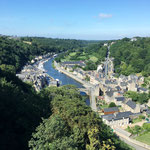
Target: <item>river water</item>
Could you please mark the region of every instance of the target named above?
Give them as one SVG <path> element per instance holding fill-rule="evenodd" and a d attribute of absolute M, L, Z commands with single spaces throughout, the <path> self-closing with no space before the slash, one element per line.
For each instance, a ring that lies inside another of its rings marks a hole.
<path fill-rule="evenodd" d="M 74 85 L 78 88 L 83 88 L 82 84 L 73 79 L 62 73 L 58 71 L 52 67 L 53 58 L 51 59 L 49 59 L 46 63 L 45 62 L 43 66 L 46 71 L 47 69 L 47 74 L 48 74 L 55 79 L 59 79 L 60 82 L 61 80 L 61 85 L 66 85 L 70 84 Z M 88 99 L 86 99 L 86 104 L 89 105 L 90 105 L 90 100 Z M 81 95 L 86 95 L 86 93 L 84 92 L 80 92 Z"/>

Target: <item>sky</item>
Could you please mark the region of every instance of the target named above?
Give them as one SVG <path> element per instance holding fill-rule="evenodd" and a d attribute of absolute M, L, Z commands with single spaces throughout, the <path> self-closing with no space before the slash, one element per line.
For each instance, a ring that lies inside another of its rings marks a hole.
<path fill-rule="evenodd" d="M 6 35 L 29 36 L 37 36 L 57 38 L 63 38 L 93 40 L 103 40 L 118 39 L 126 37 L 143 36 L 150 36 L 150 0 L 0 0 L 0 34 Z"/>

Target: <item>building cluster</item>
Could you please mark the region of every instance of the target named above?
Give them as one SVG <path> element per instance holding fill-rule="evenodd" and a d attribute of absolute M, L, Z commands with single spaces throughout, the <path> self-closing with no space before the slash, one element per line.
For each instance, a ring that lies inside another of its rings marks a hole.
<path fill-rule="evenodd" d="M 45 63 L 52 54 L 47 54 L 47 55 L 35 57 L 36 58 L 32 60 L 31 63 L 24 66 L 20 73 L 16 74 L 16 76 L 18 76 L 22 81 L 32 83 L 34 88 L 35 88 L 36 91 L 40 91 L 43 88 L 50 85 L 51 84 L 57 85 L 56 84 L 58 83 L 51 78 L 50 77 L 43 68 L 43 63 Z"/>
<path fill-rule="evenodd" d="M 24 66 L 24 67 L 20 73 L 15 76 L 18 76 L 22 81 L 27 82 L 28 82 L 32 83 L 35 88 L 36 91 L 39 91 L 40 90 L 47 85 L 48 85 L 48 77 L 46 73 L 39 69 L 38 68 L 36 65 L 26 65 L 28 66 Z"/>
<path fill-rule="evenodd" d="M 109 52 L 108 50 L 108 55 L 105 60 L 105 61 L 100 64 L 95 71 L 85 71 L 82 69 L 85 65 L 86 64 L 82 61 L 76 62 L 64 62 L 60 64 L 61 67 L 72 73 L 72 74 L 81 79 L 84 80 L 88 77 L 89 77 L 89 83 L 95 85 L 99 87 L 99 91 L 98 89 L 96 93 L 95 91 L 97 97 L 100 97 L 101 100 L 108 104 L 112 103 L 113 102 L 118 106 L 122 107 L 121 113 L 117 107 L 100 110 L 105 114 L 101 116 L 104 122 L 105 121 L 107 125 L 116 126 L 121 126 L 129 124 L 129 123 L 133 118 L 137 118 L 144 110 L 147 114 L 149 112 L 148 107 L 145 103 L 144 105 L 137 104 L 131 99 L 124 96 L 125 92 L 130 91 L 132 91 L 142 93 L 148 93 L 149 91 L 148 89 L 144 88 L 141 86 L 144 82 L 144 77 L 140 76 L 132 75 L 127 76 L 121 75 L 117 78 L 115 76 L 113 62 L 114 58 L 109 58 Z M 81 67 L 77 67 L 74 69 L 75 65 Z"/>

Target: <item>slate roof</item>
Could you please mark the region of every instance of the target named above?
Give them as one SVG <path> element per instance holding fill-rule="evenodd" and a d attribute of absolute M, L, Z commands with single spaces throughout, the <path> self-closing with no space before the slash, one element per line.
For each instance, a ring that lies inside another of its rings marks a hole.
<path fill-rule="evenodd" d="M 127 86 L 127 83 L 126 82 L 122 82 L 121 81 L 120 86 Z"/>
<path fill-rule="evenodd" d="M 129 77 L 132 79 L 130 80 L 137 80 L 139 78 L 135 75 L 131 74 Z"/>
<path fill-rule="evenodd" d="M 114 114 L 102 115 L 101 117 L 104 119 L 109 121 L 114 120 L 120 120 L 124 118 L 129 118 L 130 116 L 130 115 L 134 114 L 130 111 L 125 111 L 127 112 L 119 112 Z"/>
<path fill-rule="evenodd" d="M 118 101 L 120 101 L 124 102 L 125 101 L 125 97 L 121 96 L 123 97 L 116 97 L 114 98 Z"/>
<path fill-rule="evenodd" d="M 149 113 L 150 115 L 150 110 L 146 111 L 147 116 Z"/>
<path fill-rule="evenodd" d="M 106 115 L 103 115 L 100 117 L 106 120 L 110 121 L 115 118 L 114 114 L 110 114 Z"/>
<path fill-rule="evenodd" d="M 84 62 L 82 61 L 65 61 L 67 62 L 62 62 L 63 65 L 76 65 L 85 66 Z"/>
<path fill-rule="evenodd" d="M 120 86 L 116 86 L 115 88 L 119 91 L 120 90 L 121 90 Z"/>
<path fill-rule="evenodd" d="M 118 112 L 119 111 L 118 107 L 112 107 L 108 108 L 104 108 L 104 112 Z"/>
<path fill-rule="evenodd" d="M 136 103 L 131 100 L 129 100 L 129 102 L 128 100 L 126 104 L 133 109 L 137 108 L 136 107 Z"/>
<path fill-rule="evenodd" d="M 141 115 L 140 111 L 139 113 L 134 113 L 129 116 L 140 116 Z"/>
<path fill-rule="evenodd" d="M 109 80 L 105 80 L 105 84 L 110 84 L 113 83 Z"/>
<path fill-rule="evenodd" d="M 139 87 L 138 90 L 145 92 L 147 91 L 147 89 L 142 87 Z"/>
<path fill-rule="evenodd" d="M 115 119 L 118 120 L 124 118 L 129 118 L 129 116 L 133 114 L 132 113 L 131 111 L 128 111 L 124 112 L 120 112 L 113 115 L 115 115 Z"/>
<path fill-rule="evenodd" d="M 114 93 L 114 91 L 110 90 L 111 91 L 107 91 L 105 92 L 107 96 L 112 97 Z"/>

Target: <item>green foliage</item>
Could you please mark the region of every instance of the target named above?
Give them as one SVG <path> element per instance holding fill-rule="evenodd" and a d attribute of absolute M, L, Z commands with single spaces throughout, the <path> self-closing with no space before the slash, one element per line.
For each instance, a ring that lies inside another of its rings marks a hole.
<path fill-rule="evenodd" d="M 116 107 L 116 104 L 113 102 L 112 101 L 109 105 L 109 107 Z"/>
<path fill-rule="evenodd" d="M 28 140 L 29 142 L 30 149 L 56 149 L 85 150 L 87 145 L 92 146 L 96 150 L 94 139 L 96 138 L 96 143 L 98 142 L 100 149 L 122 149 L 126 150 L 130 148 L 123 142 L 118 139 L 111 131 L 109 127 L 104 124 L 97 114 L 92 111 L 86 104 L 79 92 L 74 86 L 52 87 L 44 89 L 37 94 L 29 84 L 24 83 L 13 74 L 22 68 L 22 66 L 37 55 L 45 54 L 49 52 L 63 52 L 70 49 L 71 51 L 76 48 L 79 48 L 83 53 L 83 47 L 88 43 L 85 41 L 69 40 L 65 40 L 31 37 L 33 38 L 26 37 L 19 40 L 8 39 L 7 37 L 0 37 L 0 102 L 0 116 L 1 120 L 0 127 L 0 149 L 20 149 L 24 150 L 28 149 Z M 100 51 L 102 55 L 97 56 L 102 59 L 106 51 L 101 51 L 98 46 L 86 50 L 94 56 Z M 48 118 L 42 121 L 41 117 Z M 31 43 L 24 43 L 25 40 Z M 30 137 L 33 132 L 32 138 Z M 75 54 L 79 56 L 79 53 Z"/>
<path fill-rule="evenodd" d="M 135 127 L 130 127 L 128 126 L 127 130 L 134 135 L 138 135 L 142 130 L 142 128 L 138 125 L 133 126 Z"/>
<path fill-rule="evenodd" d="M 1 134 L 0 135 L 0 149 L 27 149 L 28 145 L 28 141 L 30 138 L 31 134 L 34 130 L 41 120 L 41 117 L 46 117 L 50 115 L 50 103 L 49 99 L 42 97 L 39 95 L 35 93 L 35 92 L 30 85 L 24 83 L 19 79 L 12 73 L 7 71 L 6 69 L 6 72 L 4 68 L 8 68 L 11 66 L 9 66 L 2 67 L 3 70 L 0 69 L 0 115 L 1 120 L 0 127 Z"/>
<path fill-rule="evenodd" d="M 145 116 L 144 115 L 140 115 L 139 118 L 140 119 L 145 119 Z"/>
<path fill-rule="evenodd" d="M 85 72 L 87 70 L 96 70 L 97 69 L 97 65 L 91 61 L 88 61 L 85 68 L 84 67 Z"/>
<path fill-rule="evenodd" d="M 68 61 L 77 61 L 82 60 L 86 62 L 86 68 L 85 66 L 84 70 L 93 70 L 97 69 L 97 65 L 106 57 L 107 49 L 106 45 L 105 47 L 104 45 L 103 47 L 104 41 L 100 41 L 102 42 L 93 43 L 95 44 L 91 43 L 89 44 L 85 47 L 80 48 L 76 50 L 72 50 L 65 52 L 67 53 L 61 54 L 55 59 L 57 62 Z"/>
<path fill-rule="evenodd" d="M 102 121 L 97 114 L 96 114 L 86 105 L 78 91 L 74 86 L 68 85 L 70 86 L 65 86 L 57 88 L 58 87 L 51 87 L 41 90 L 41 94 L 52 100 L 51 103 L 53 113 L 48 119 L 44 119 L 40 126 L 37 127 L 36 131 L 29 142 L 30 149 L 65 149 L 76 150 L 91 149 L 95 150 L 106 149 L 106 147 L 114 149 L 116 148 L 121 149 L 130 149 L 113 134 L 108 126 L 104 125 Z"/>
<path fill-rule="evenodd" d="M 33 138 L 30 140 L 29 145 L 30 147 L 34 147 L 34 149 L 45 149 L 49 150 L 64 149 L 76 150 L 77 149 L 75 143 L 74 145 L 73 137 L 72 135 L 68 136 L 69 134 L 69 130 L 66 123 L 65 122 L 59 115 L 53 115 L 48 119 L 43 119 L 43 122 L 37 127 L 36 132 L 37 133 L 33 134 Z M 39 140 L 34 140 L 34 139 L 38 139 Z"/>
<path fill-rule="evenodd" d="M 90 77 L 86 75 L 85 80 L 86 81 L 90 81 Z"/>
<path fill-rule="evenodd" d="M 127 97 L 132 98 L 133 101 L 140 103 L 140 104 L 147 103 L 149 99 L 149 94 L 145 93 L 139 93 L 132 91 L 127 91 L 125 95 Z"/>
<path fill-rule="evenodd" d="M 124 39 L 116 41 L 110 48 L 110 55 L 115 58 L 114 64 L 115 66 L 115 71 L 120 74 L 128 75 L 134 73 L 141 73 L 141 71 L 144 76 L 149 76 L 150 74 L 150 38 L 137 38 L 137 41 L 135 41 L 131 42 L 128 38 L 124 38 Z"/>
<path fill-rule="evenodd" d="M 149 132 L 150 132 L 150 123 L 144 123 L 143 125 L 143 129 L 144 129 Z"/>
<path fill-rule="evenodd" d="M 81 47 L 86 44 L 82 41 L 72 40 L 55 39 L 47 38 L 29 37 L 25 37 L 18 40 L 9 39 L 8 37 L 0 37 L 0 65 L 3 64 L 12 65 L 14 66 L 16 71 L 20 71 L 20 70 L 27 62 L 31 60 L 36 56 L 46 54 L 50 52 L 60 53 L 61 52 L 67 51 L 67 50 L 76 48 Z M 24 41 L 29 42 L 31 42 L 31 44 L 24 43 Z"/>

